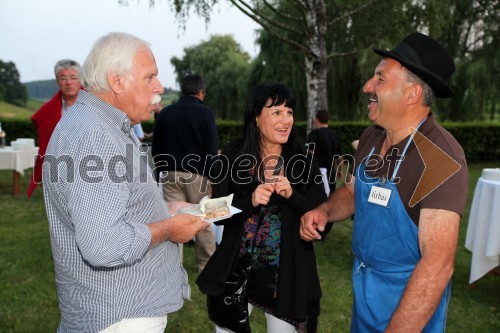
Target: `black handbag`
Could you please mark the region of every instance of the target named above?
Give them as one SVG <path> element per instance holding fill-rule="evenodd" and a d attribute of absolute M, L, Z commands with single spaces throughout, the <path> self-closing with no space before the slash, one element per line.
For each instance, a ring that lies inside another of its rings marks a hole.
<path fill-rule="evenodd" d="M 251 333 L 248 309 L 248 299 L 246 291 L 246 285 L 248 281 L 249 272 L 251 267 L 251 259 L 249 254 L 239 258 L 236 268 L 226 281 L 223 295 L 207 295 L 208 317 L 218 326 L 239 333 Z"/>
<path fill-rule="evenodd" d="M 250 253 L 253 253 L 257 234 L 267 210 L 265 207 L 261 207 L 258 225 L 253 241 L 251 251 L 238 259 L 235 269 L 225 282 L 225 289 L 223 295 L 207 295 L 207 305 L 209 318 L 219 327 L 230 330 L 237 333 L 251 333 L 249 318 L 248 307 L 247 284 L 250 272 L 252 259 Z M 280 156 L 274 174 L 275 176 L 279 175 L 283 162 Z"/>

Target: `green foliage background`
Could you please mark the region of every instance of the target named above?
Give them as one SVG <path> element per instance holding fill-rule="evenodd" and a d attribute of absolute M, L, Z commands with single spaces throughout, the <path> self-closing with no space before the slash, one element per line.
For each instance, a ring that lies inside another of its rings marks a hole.
<path fill-rule="evenodd" d="M 246 90 L 244 85 L 246 74 L 249 67 L 250 57 L 247 52 L 242 51 L 241 46 L 229 35 L 215 35 L 197 45 L 190 47 L 184 49 L 184 55 L 181 59 L 176 57 L 171 58 L 171 62 L 174 67 L 179 85 L 186 74 L 197 74 L 203 77 L 207 85 L 204 103 L 215 111 L 218 118 L 223 119 L 238 119 L 242 109 L 242 101 Z"/>
<path fill-rule="evenodd" d="M 373 48 L 393 48 L 400 40 L 413 31 L 420 31 L 430 35 L 446 47 L 456 62 L 456 71 L 449 82 L 456 96 L 452 99 L 439 101 L 432 108 L 441 120 L 462 121 L 498 121 L 500 117 L 500 79 L 500 37 L 500 2 L 484 0 L 387 0 L 381 1 L 359 0 L 323 0 L 327 8 L 328 27 L 326 45 L 329 56 L 328 73 L 328 102 L 331 119 L 343 121 L 365 120 L 367 99 L 362 95 L 362 88 L 381 58 L 373 52 Z M 209 89 L 213 89 L 212 99 L 206 103 L 217 112 L 221 119 L 241 120 L 241 113 L 228 112 L 214 101 L 226 99 L 225 92 L 231 92 L 232 100 L 240 102 L 235 104 L 240 106 L 249 88 L 257 83 L 279 81 L 291 87 L 298 100 L 296 120 L 305 120 L 307 95 L 310 89 L 306 85 L 304 53 L 300 50 L 285 43 L 282 39 L 286 38 L 301 45 L 311 36 L 300 20 L 303 14 L 295 1 L 279 0 L 271 3 L 277 10 L 267 10 L 266 2 L 259 0 L 248 3 L 252 9 L 264 12 L 269 17 L 268 26 L 258 32 L 256 43 L 260 48 L 260 52 L 247 68 L 232 66 L 230 61 L 225 67 L 225 57 L 209 64 L 211 68 L 224 67 L 238 72 L 238 80 L 226 72 L 210 82 Z M 189 0 L 175 2 L 175 8 L 181 20 L 196 14 L 203 18 L 209 18 L 215 4 L 224 0 Z M 185 49 L 185 55 L 175 61 L 194 63 L 189 59 L 206 59 L 203 53 L 216 42 L 208 38 L 202 44 Z M 274 27 L 275 23 L 290 26 L 300 33 Z M 361 5 L 370 4 L 364 10 L 356 11 Z M 232 3 L 242 3 L 237 0 L 228 0 Z M 278 36 L 269 34 L 272 29 Z"/>

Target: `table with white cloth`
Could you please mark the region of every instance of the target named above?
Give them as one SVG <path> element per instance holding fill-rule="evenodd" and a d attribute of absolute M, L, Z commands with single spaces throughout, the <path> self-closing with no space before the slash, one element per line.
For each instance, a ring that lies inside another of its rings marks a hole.
<path fill-rule="evenodd" d="M 500 169 L 484 169 L 481 177 L 480 177 L 476 186 L 471 207 L 466 237 L 466 248 L 472 252 L 470 278 L 469 283 L 473 283 L 492 270 L 500 265 Z"/>
<path fill-rule="evenodd" d="M 13 179 L 14 187 L 13 194 L 18 195 L 20 191 L 20 176 L 24 174 L 24 170 L 34 167 L 35 158 L 38 152 L 38 147 L 30 148 L 31 149 L 15 150 L 11 146 L 7 146 L 0 149 L 0 170 L 13 170 Z"/>

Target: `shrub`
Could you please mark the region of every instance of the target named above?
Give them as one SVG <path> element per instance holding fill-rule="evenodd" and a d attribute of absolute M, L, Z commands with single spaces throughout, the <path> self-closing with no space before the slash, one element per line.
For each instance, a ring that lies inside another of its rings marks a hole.
<path fill-rule="evenodd" d="M 443 125 L 458 141 L 463 146 L 468 162 L 477 161 L 500 161 L 500 124 L 470 122 L 468 123 L 444 123 Z M 342 139 L 342 149 L 345 154 L 353 154 L 354 151 L 351 145 L 352 141 L 358 139 L 363 132 L 371 124 L 364 122 L 331 122 L 329 127 L 336 131 Z M 29 120 L 10 119 L 0 118 L 3 128 L 7 134 L 7 143 L 18 138 L 25 137 L 36 138 L 36 130 Z M 231 141 L 241 136 L 243 132 L 243 126 L 241 122 L 229 121 L 218 121 L 217 125 L 219 137 L 219 146 L 222 147 Z M 297 134 L 302 142 L 305 143 L 306 135 L 306 122 L 296 122 L 296 128 Z M 142 123 L 145 132 L 152 132 L 154 125 L 152 121 Z"/>
<path fill-rule="evenodd" d="M 2 128 L 4 132 L 5 130 L 6 136 L 6 144 L 9 145 L 11 141 L 13 141 L 19 138 L 35 138 L 36 145 L 38 145 L 37 135 L 35 126 L 31 122 L 31 120 L 22 120 L 14 119 L 0 118 L 0 122 L 2 123 Z"/>

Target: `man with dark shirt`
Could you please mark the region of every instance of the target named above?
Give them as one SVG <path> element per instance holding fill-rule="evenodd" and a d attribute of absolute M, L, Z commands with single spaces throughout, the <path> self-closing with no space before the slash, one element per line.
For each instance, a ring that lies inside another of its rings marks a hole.
<path fill-rule="evenodd" d="M 198 203 L 206 195 L 210 194 L 210 185 L 207 177 L 211 164 L 212 159 L 217 155 L 217 142 L 218 138 L 214 114 L 211 109 L 203 105 L 206 90 L 206 86 L 202 77 L 198 75 L 188 75 L 182 80 L 181 87 L 182 95 L 178 102 L 164 108 L 157 117 L 153 133 L 152 152 L 158 178 L 163 187 L 164 198 L 166 202 L 175 201 L 186 201 L 192 203 Z M 215 236 L 212 228 L 208 228 L 199 233 L 195 238 L 195 248 L 196 260 L 199 271 L 202 270 L 215 250 Z"/>
<path fill-rule="evenodd" d="M 315 129 L 310 132 L 307 139 L 308 147 L 309 152 L 317 158 L 320 169 L 323 179 L 325 190 L 327 196 L 335 190 L 337 175 L 341 175 L 341 170 L 339 169 L 340 159 L 342 155 L 341 148 L 341 139 L 333 130 L 328 128 L 328 111 L 324 110 L 320 110 L 315 114 L 314 125 Z"/>

